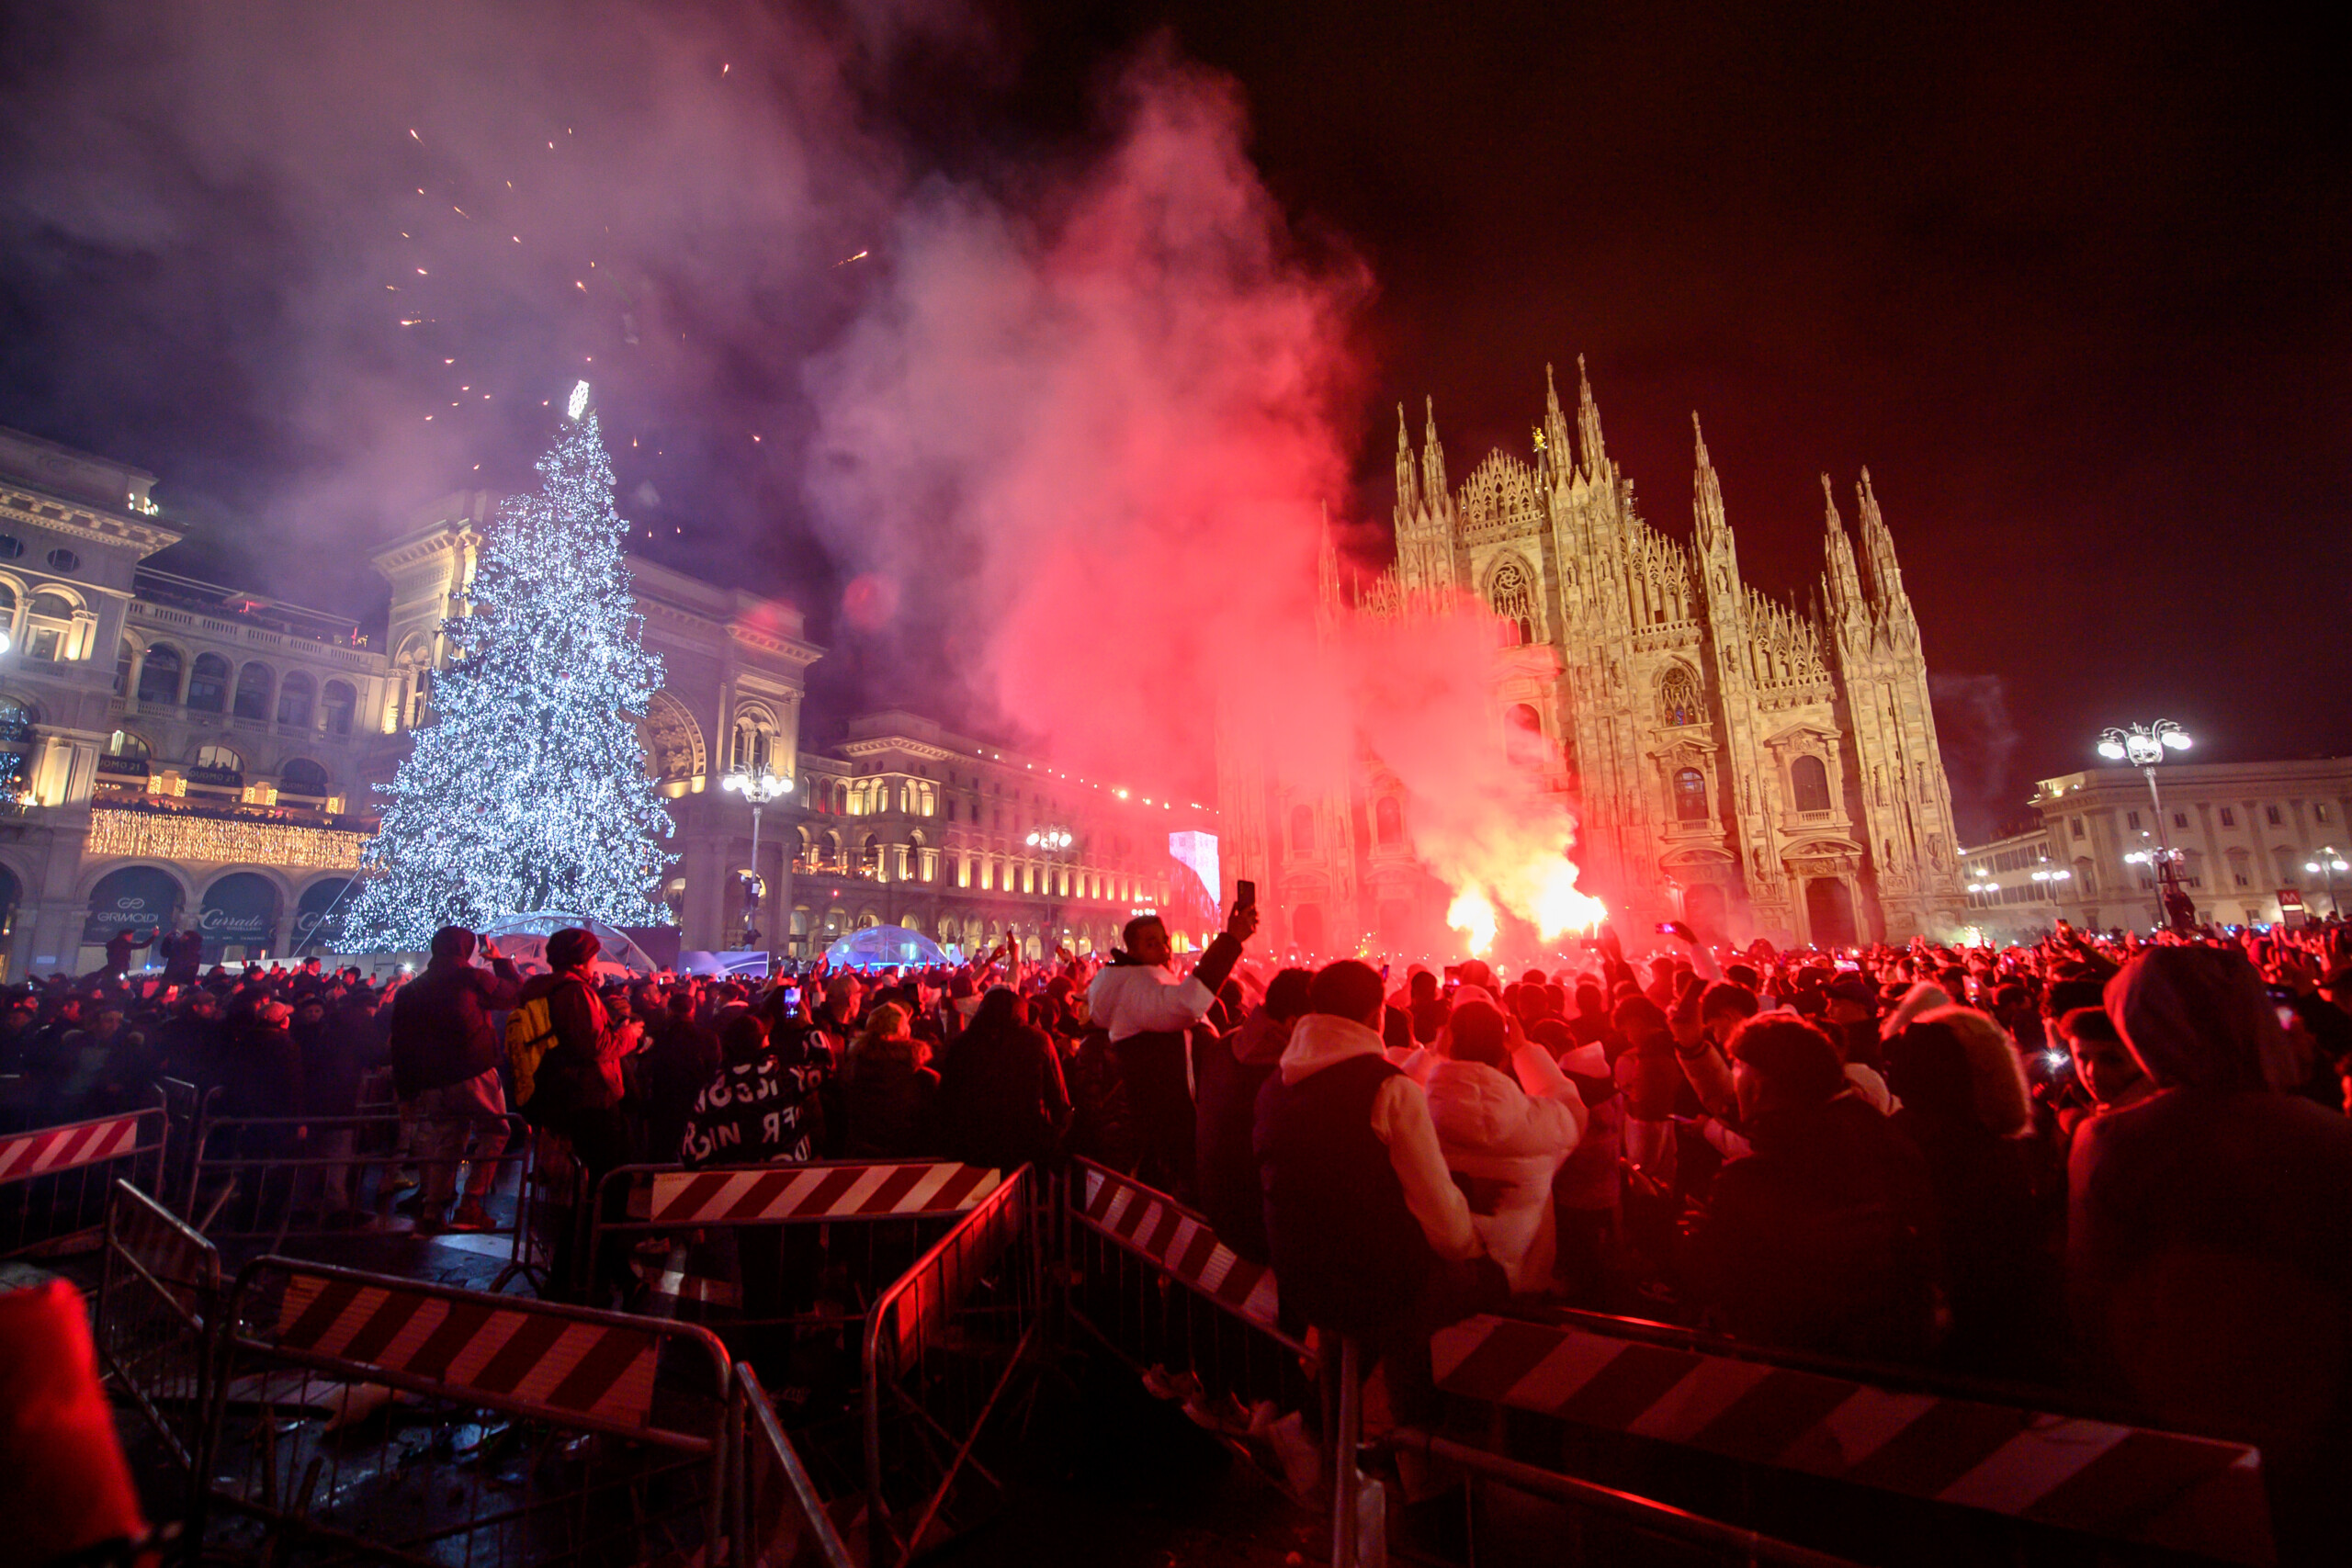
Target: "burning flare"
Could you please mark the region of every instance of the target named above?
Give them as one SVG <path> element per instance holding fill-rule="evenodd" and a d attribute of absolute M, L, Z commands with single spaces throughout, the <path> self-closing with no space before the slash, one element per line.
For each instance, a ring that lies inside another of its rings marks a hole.
<path fill-rule="evenodd" d="M 1494 903 L 1482 892 L 1475 886 L 1463 889 L 1453 900 L 1445 916 L 1448 926 L 1464 933 L 1470 957 L 1483 956 L 1490 949 L 1498 931 L 1498 918 Z"/>

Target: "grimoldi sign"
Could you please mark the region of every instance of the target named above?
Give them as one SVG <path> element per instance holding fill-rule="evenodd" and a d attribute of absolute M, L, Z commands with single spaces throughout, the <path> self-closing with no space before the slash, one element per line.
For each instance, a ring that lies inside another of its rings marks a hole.
<path fill-rule="evenodd" d="M 180 897 L 176 883 L 165 873 L 151 867 L 130 867 L 107 874 L 94 888 L 82 939 L 84 944 L 101 945 L 120 932 L 144 933 L 169 925 L 175 914 Z"/>

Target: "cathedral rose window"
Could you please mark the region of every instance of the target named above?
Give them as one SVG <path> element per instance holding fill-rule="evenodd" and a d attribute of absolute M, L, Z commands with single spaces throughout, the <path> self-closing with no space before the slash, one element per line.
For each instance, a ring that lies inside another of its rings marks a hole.
<path fill-rule="evenodd" d="M 1490 601 L 1496 614 L 1510 624 L 1510 632 L 1518 645 L 1534 642 L 1532 593 L 1527 576 L 1518 562 L 1506 560 L 1496 571 L 1490 584 Z"/>

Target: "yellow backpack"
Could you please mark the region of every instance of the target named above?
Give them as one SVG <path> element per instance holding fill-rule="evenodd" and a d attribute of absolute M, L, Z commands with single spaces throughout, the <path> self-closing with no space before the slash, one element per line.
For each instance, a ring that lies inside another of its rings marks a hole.
<path fill-rule="evenodd" d="M 548 996 L 540 996 L 518 1004 L 509 1014 L 505 1028 L 505 1048 L 512 1071 L 516 1106 L 534 1123 L 539 1119 L 530 1108 L 541 1062 L 557 1042 Z"/>

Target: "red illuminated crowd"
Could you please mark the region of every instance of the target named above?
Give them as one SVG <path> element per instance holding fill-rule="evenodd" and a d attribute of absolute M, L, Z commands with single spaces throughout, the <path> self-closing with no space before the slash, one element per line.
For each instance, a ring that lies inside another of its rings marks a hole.
<path fill-rule="evenodd" d="M 406 1201 L 424 1231 L 475 1228 L 517 1112 L 596 1173 L 636 1161 L 718 1166 L 934 1156 L 1001 1169 L 1088 1157 L 1198 1208 L 1236 1253 L 1272 1265 L 1293 1327 L 1360 1336 L 1385 1365 L 1390 1400 L 1408 1414 L 1427 1387 L 1430 1331 L 1471 1311 L 1598 1310 L 1703 1327 L 1783 1350 L 2070 1389 L 2163 1424 L 2259 1441 L 2289 1524 L 2345 1506 L 2326 1481 L 2352 1447 L 2352 925 L 2148 939 L 2064 931 L 2029 948 L 1875 947 L 1850 953 L 1711 950 L 1679 930 L 1666 950 L 1634 959 L 1604 931 L 1580 966 L 1507 972 L 1481 963 L 1390 973 L 1356 961 L 1275 970 L 1245 958 L 1257 911 L 1240 908 L 1205 953 L 1179 964 L 1157 919 L 1133 921 L 1117 954 L 1024 962 L 1011 943 L 965 964 L 904 972 L 827 970 L 757 983 L 598 975 L 591 932 L 548 939 L 549 972 L 528 977 L 468 931 L 445 930 L 422 973 L 384 985 L 311 964 L 150 977 L 119 971 L 15 987 L 0 1004 L 0 1061 L 16 1124 L 43 1124 L 151 1101 L 159 1077 L 220 1089 L 222 1110 L 273 1123 L 277 1145 L 334 1159 L 339 1134 L 304 1123 L 396 1101 L 422 1189 Z M 371 1224 L 333 1168 L 305 1197 L 351 1226 Z M 595 1286 L 609 1300 L 629 1284 L 625 1269 Z M 745 1280 L 774 1261 L 745 1245 Z"/>

